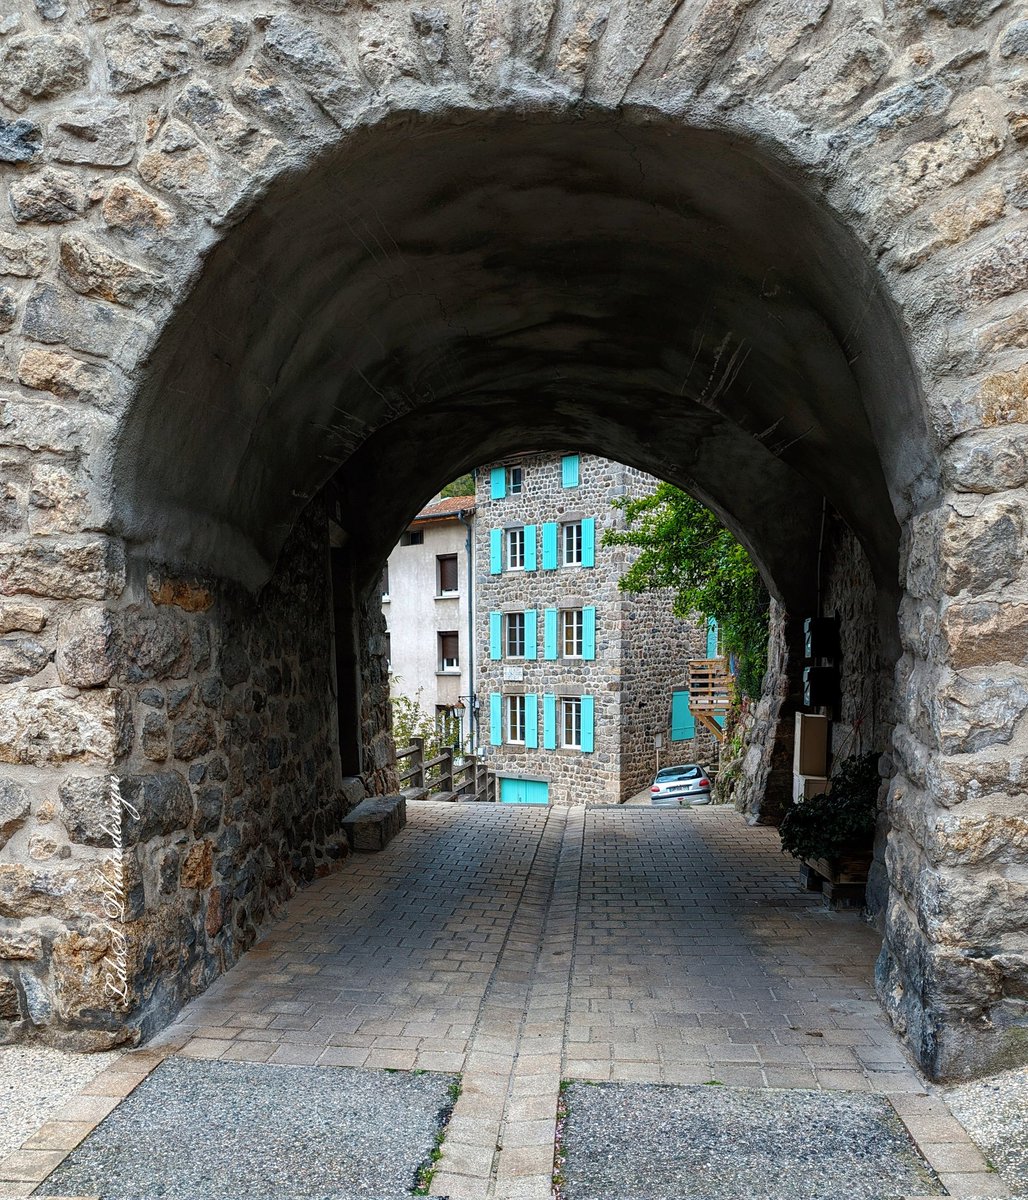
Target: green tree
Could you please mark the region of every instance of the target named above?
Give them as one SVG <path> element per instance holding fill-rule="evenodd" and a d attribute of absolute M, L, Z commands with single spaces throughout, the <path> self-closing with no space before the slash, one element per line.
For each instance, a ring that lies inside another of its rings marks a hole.
<path fill-rule="evenodd" d="M 752 698 L 759 696 L 767 663 L 769 595 L 746 549 L 729 533 L 710 510 L 671 484 L 661 483 L 653 494 L 639 499 L 619 498 L 611 502 L 625 514 L 626 527 L 623 531 L 611 530 L 604 534 L 603 545 L 633 547 L 641 552 L 619 581 L 619 589 L 633 593 L 670 588 L 675 592 L 674 612 L 685 619 L 698 613 L 717 620 L 724 652 L 735 655 L 739 663 L 736 684 L 739 692 Z"/>
<path fill-rule="evenodd" d="M 443 488 L 440 493 L 441 497 L 471 496 L 475 495 L 475 482 L 473 474 L 469 472 L 457 478 Z"/>

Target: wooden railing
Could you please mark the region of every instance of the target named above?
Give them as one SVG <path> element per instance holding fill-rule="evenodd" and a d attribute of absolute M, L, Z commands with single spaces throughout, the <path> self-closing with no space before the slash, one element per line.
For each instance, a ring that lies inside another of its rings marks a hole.
<path fill-rule="evenodd" d="M 436 757 L 425 759 L 425 738 L 415 736 L 409 746 L 397 749 L 396 754 L 399 781 L 401 788 L 418 788 L 439 799 L 469 802 L 496 802 L 496 778 L 480 758 L 474 755 L 457 756 L 452 747 L 445 747 Z"/>
<path fill-rule="evenodd" d="M 729 710 L 732 694 L 733 682 L 726 657 L 690 660 L 688 674 L 689 708 L 695 719 L 720 741 L 724 738 L 723 720 Z"/>

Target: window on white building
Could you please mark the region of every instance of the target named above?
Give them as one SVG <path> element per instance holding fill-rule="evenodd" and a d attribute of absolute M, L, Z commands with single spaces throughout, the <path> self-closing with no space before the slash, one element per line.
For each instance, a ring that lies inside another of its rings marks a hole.
<path fill-rule="evenodd" d="M 508 569 L 525 569 L 525 531 L 523 526 L 507 530 L 506 534 L 507 548 L 507 563 Z"/>
<path fill-rule="evenodd" d="M 560 610 L 560 638 L 561 656 L 565 658 L 582 658 L 584 651 L 584 617 L 582 608 Z"/>
<path fill-rule="evenodd" d="M 504 615 L 505 635 L 505 656 L 510 657 L 524 658 L 525 654 L 525 612 L 512 612 Z"/>
<path fill-rule="evenodd" d="M 526 700 L 524 695 L 509 695 L 505 697 L 506 707 L 506 742 L 521 744 L 525 743 L 526 719 Z"/>
<path fill-rule="evenodd" d="M 455 631 L 439 632 L 439 645 L 440 670 L 444 672 L 459 670 L 459 634 Z"/>
<path fill-rule="evenodd" d="M 573 749 L 581 749 L 582 743 L 582 702 L 580 697 L 561 699 L 560 707 L 561 745 L 566 748 Z"/>
<path fill-rule="evenodd" d="M 562 560 L 564 565 L 581 565 L 583 561 L 583 538 L 581 521 L 565 523 L 561 526 L 562 542 Z"/>
<path fill-rule="evenodd" d="M 401 541 L 401 545 L 406 547 L 411 546 L 422 545 L 424 541 L 424 534 L 423 530 L 408 530 L 402 536 Z"/>
<path fill-rule="evenodd" d="M 459 591 L 458 582 L 458 560 L 456 554 L 437 556 L 437 595 L 442 596 L 456 595 Z"/>

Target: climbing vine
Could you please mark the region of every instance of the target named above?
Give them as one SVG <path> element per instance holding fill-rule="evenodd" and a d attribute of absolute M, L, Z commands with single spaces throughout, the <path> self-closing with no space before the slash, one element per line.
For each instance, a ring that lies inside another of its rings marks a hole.
<path fill-rule="evenodd" d="M 675 614 L 687 618 L 699 613 L 718 621 L 723 651 L 737 659 L 736 687 L 742 696 L 759 697 L 767 662 L 769 595 L 746 549 L 730 534 L 711 511 L 674 486 L 663 482 L 651 495 L 640 498 L 617 497 L 612 503 L 625 514 L 626 529 L 606 531 L 603 545 L 633 547 L 641 552 L 619 581 L 619 589 L 632 593 L 673 588 Z"/>

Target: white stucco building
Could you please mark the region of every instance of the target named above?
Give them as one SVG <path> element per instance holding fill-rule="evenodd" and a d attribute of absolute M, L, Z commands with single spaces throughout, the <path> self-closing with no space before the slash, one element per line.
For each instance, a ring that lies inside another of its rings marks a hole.
<path fill-rule="evenodd" d="M 390 555 L 383 576 L 383 610 L 387 623 L 393 694 L 418 700 L 422 710 L 440 720 L 448 714 L 460 719 L 462 742 L 470 736 L 469 699 L 474 689 L 473 624 L 474 539 L 468 534 L 475 509 L 474 496 L 436 499 L 417 514 Z"/>

